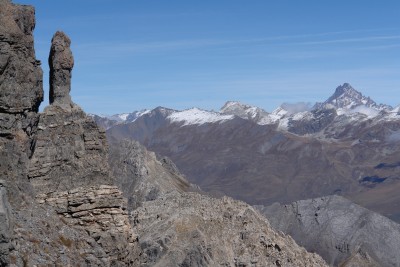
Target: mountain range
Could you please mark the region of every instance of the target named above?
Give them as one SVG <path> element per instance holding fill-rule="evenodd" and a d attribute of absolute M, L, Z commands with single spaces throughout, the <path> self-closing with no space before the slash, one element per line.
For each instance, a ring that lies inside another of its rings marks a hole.
<path fill-rule="evenodd" d="M 400 209 L 398 205 L 400 197 L 397 193 L 400 188 L 400 152 L 399 148 L 400 132 L 400 108 L 382 104 L 378 104 L 355 89 L 350 84 L 346 83 L 337 87 L 334 93 L 325 101 L 312 105 L 306 103 L 284 104 L 270 113 L 260 108 L 229 100 L 218 112 L 194 108 L 181 111 L 160 107 L 151 110 L 108 116 L 91 115 L 99 125 L 105 128 L 108 139 L 111 143 L 124 139 L 134 139 L 159 154 L 171 158 L 190 182 L 198 185 L 205 191 L 217 196 L 228 195 L 245 201 L 251 204 L 269 205 L 275 202 L 288 203 L 299 200 L 337 194 L 345 196 L 359 204 L 398 221 L 400 220 Z"/>

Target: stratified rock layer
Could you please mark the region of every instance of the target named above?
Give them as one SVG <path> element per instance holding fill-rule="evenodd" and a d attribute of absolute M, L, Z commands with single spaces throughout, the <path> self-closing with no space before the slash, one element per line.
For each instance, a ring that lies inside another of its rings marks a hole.
<path fill-rule="evenodd" d="M 88 249 L 83 252 L 92 256 L 96 258 L 106 266 L 123 266 L 121 262 L 127 265 L 131 265 L 139 263 L 135 259 L 139 253 L 137 243 L 137 237 L 134 233 L 128 218 L 126 208 L 126 200 L 122 196 L 122 192 L 115 186 L 108 186 L 103 185 L 92 187 L 81 187 L 68 191 L 60 191 L 52 193 L 38 195 L 37 199 L 39 203 L 46 204 L 53 206 L 61 218 L 69 225 L 74 228 L 83 230 L 101 246 L 105 254 L 96 254 L 95 251 Z"/>
<path fill-rule="evenodd" d="M 82 186 L 104 184 L 111 184 L 112 182 L 107 161 L 107 145 L 104 132 L 98 129 L 98 128 L 91 118 L 86 115 L 77 105 L 73 105 L 71 110 L 66 111 L 57 105 L 50 105 L 40 116 L 37 133 L 35 139 L 33 153 L 30 163 L 29 174 L 30 181 L 37 191 L 43 193 L 59 190 L 63 191 Z"/>

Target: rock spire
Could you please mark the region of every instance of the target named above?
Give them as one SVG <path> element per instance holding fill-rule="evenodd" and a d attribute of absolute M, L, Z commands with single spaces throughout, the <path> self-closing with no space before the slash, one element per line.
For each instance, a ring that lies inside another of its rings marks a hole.
<path fill-rule="evenodd" d="M 52 38 L 51 47 L 49 58 L 50 76 L 50 91 L 49 98 L 50 104 L 55 104 L 60 106 L 64 106 L 68 107 L 72 103 L 70 95 L 71 85 L 71 74 L 74 63 L 73 56 L 70 47 L 71 41 L 67 35 L 63 32 L 57 31 Z"/>

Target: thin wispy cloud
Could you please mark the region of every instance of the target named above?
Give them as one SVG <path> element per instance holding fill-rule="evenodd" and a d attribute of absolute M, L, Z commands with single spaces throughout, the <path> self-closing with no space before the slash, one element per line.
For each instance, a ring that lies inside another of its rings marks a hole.
<path fill-rule="evenodd" d="M 396 40 L 400 39 L 400 35 L 391 35 L 387 36 L 371 36 L 356 38 L 347 38 L 341 39 L 327 40 L 317 41 L 303 42 L 295 43 L 295 45 L 312 45 L 329 44 L 348 43 L 360 42 L 371 41 L 377 41 L 392 40 Z"/>
<path fill-rule="evenodd" d="M 146 42 L 130 41 L 122 42 L 118 40 L 105 42 L 83 43 L 75 44 L 73 48 L 83 52 L 95 52 L 99 54 L 107 55 L 108 53 L 114 56 L 118 54 L 122 54 L 152 52 L 161 52 L 175 50 L 189 50 L 214 47 L 221 47 L 219 48 L 240 46 L 242 47 L 256 45 L 320 45 L 329 44 L 352 43 L 380 41 L 394 41 L 400 39 L 400 35 L 370 36 L 365 36 L 354 38 L 340 38 L 328 40 L 311 40 L 317 37 L 338 35 L 346 33 L 351 33 L 351 31 L 345 31 L 341 32 L 331 32 L 311 34 L 293 35 L 276 36 L 261 38 L 237 39 L 193 39 L 171 40 L 165 40 Z M 294 42 L 299 39 L 309 39 L 306 41 Z M 367 31 L 361 30 L 359 31 L 352 31 L 355 32 L 369 32 Z"/>

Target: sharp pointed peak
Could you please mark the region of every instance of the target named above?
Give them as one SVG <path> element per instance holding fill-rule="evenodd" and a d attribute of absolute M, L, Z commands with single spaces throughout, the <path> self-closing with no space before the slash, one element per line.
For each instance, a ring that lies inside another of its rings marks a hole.
<path fill-rule="evenodd" d="M 338 97 L 342 95 L 347 93 L 348 94 L 353 94 L 362 96 L 362 93 L 357 90 L 348 83 L 344 83 L 343 85 L 339 85 L 336 89 L 334 95 L 334 96 Z"/>

